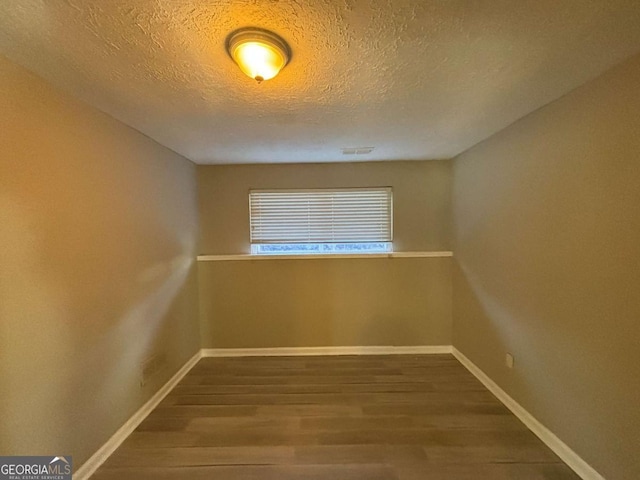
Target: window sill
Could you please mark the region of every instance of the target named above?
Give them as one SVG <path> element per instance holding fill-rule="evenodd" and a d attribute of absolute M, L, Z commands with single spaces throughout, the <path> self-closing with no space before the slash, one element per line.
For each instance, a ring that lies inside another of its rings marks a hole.
<path fill-rule="evenodd" d="M 333 254 L 291 255 L 251 255 L 247 254 L 233 255 L 198 255 L 197 261 L 242 261 L 247 260 L 251 261 L 256 260 L 310 260 L 333 259 L 361 259 L 400 258 L 431 258 L 452 257 L 454 252 L 448 251 L 426 251 L 422 252 L 397 252 L 383 253 L 361 254 Z"/>

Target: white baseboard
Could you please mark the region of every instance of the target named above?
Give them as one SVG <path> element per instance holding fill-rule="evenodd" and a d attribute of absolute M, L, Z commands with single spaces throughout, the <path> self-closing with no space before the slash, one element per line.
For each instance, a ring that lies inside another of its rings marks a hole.
<path fill-rule="evenodd" d="M 557 455 L 578 475 L 584 480 L 606 480 L 602 476 L 567 445 L 534 417 L 523 407 L 511 397 L 460 351 L 453 347 L 451 352 L 460 362 L 464 366 L 516 416 Z"/>
<path fill-rule="evenodd" d="M 74 480 L 87 480 L 108 458 L 195 365 L 203 357 L 282 356 L 345 355 L 383 355 L 406 354 L 452 354 L 477 378 L 514 414 L 573 470 L 584 480 L 606 480 L 568 446 L 529 413 L 494 382 L 478 367 L 456 348 L 449 345 L 439 346 L 392 346 L 304 347 L 221 349 L 202 349 L 186 362 L 184 366 L 161 388 L 95 453 L 73 474 Z"/>
<path fill-rule="evenodd" d="M 88 480 L 93 474 L 137 427 L 180 381 L 202 357 L 201 351 L 199 351 L 185 363 L 175 375 L 164 385 L 137 411 L 126 422 L 106 443 L 83 464 L 73 475 L 74 480 Z"/>
<path fill-rule="evenodd" d="M 195 365 L 202 357 L 276 356 L 345 355 L 377 355 L 400 354 L 452 354 L 452 348 L 449 344 L 442 346 L 397 346 L 329 347 L 275 348 L 213 349 L 202 349 L 186 362 L 176 374 L 151 397 L 119 430 L 73 474 L 74 480 L 88 480 L 97 470 L 150 413 L 155 409 L 166 396 Z"/>
<path fill-rule="evenodd" d="M 339 355 L 382 355 L 405 354 L 452 354 L 452 348 L 449 344 L 439 346 L 347 346 L 325 347 L 289 347 L 267 348 L 224 348 L 202 349 L 202 357 L 234 357 L 257 356 L 306 356 Z"/>

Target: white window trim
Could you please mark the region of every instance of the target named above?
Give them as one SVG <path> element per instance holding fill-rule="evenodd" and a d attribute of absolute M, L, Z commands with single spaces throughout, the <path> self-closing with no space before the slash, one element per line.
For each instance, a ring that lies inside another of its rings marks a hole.
<path fill-rule="evenodd" d="M 419 251 L 415 252 L 399 252 L 383 253 L 361 254 L 335 254 L 291 255 L 260 255 L 240 254 L 218 255 L 197 255 L 197 262 L 234 261 L 295 260 L 322 260 L 345 259 L 391 259 L 414 258 L 444 258 L 453 257 L 453 251 Z"/>

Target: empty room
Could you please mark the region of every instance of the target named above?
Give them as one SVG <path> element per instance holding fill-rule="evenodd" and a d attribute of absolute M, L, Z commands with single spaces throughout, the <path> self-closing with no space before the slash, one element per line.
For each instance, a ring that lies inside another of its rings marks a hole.
<path fill-rule="evenodd" d="M 640 3 L 636 0 L 386 0 L 201 0 L 5 0 L 0 3 L 0 480 L 511 480 L 640 480 Z"/>

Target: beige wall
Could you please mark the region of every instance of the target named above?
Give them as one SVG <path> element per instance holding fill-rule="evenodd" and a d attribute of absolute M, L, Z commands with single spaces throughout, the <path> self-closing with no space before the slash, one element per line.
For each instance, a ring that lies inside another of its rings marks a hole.
<path fill-rule="evenodd" d="M 203 346 L 223 348 L 267 347 L 427 345 L 451 345 L 451 258 L 418 258 L 414 259 L 344 259 L 199 262 L 200 302 Z"/>
<path fill-rule="evenodd" d="M 451 161 L 426 161 L 421 162 L 373 162 L 329 164 L 246 165 L 224 166 L 198 166 L 199 205 L 201 214 L 201 240 L 199 249 L 201 254 L 246 254 L 250 251 L 249 228 L 248 193 L 250 189 L 291 188 L 324 188 L 386 186 L 393 186 L 394 212 L 394 249 L 398 251 L 450 250 L 450 233 Z"/>
<path fill-rule="evenodd" d="M 223 348 L 388 345 L 446 345 L 451 343 L 451 258 L 420 259 L 349 259 L 232 261 L 226 262 L 199 262 L 200 314 L 203 346 Z M 424 162 L 382 162 L 331 164 L 214 166 L 199 166 L 197 170 L 201 219 L 200 252 L 204 254 L 245 254 L 249 252 L 248 191 L 253 188 L 323 188 L 377 186 L 392 186 L 394 197 L 394 250 L 399 251 L 448 250 L 450 237 L 451 164 L 446 161 Z"/>
<path fill-rule="evenodd" d="M 76 468 L 94 452 L 199 348 L 195 275 L 193 265 L 197 235 L 197 217 L 194 165 L 130 128 L 51 87 L 38 78 L 0 57 L 0 455 L 72 454 Z M 141 363 L 153 354 L 166 355 L 166 367 L 141 388 L 139 384 Z"/>
<path fill-rule="evenodd" d="M 454 251 L 458 262 L 454 274 L 454 345 L 609 480 L 640 478 L 640 320 L 640 55 L 522 120 L 457 158 L 454 163 Z M 507 350 L 515 354 L 515 370 L 505 369 L 504 357 Z"/>

